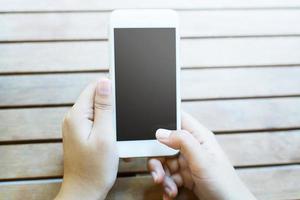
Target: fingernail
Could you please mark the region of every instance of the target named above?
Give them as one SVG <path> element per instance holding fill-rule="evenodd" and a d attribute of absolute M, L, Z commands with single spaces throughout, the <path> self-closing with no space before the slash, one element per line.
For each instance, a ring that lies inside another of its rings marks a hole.
<path fill-rule="evenodd" d="M 171 131 L 166 129 L 158 129 L 156 132 L 156 138 L 159 139 L 167 139 L 171 133 Z"/>
<path fill-rule="evenodd" d="M 158 177 L 156 172 L 151 172 L 151 174 L 155 183 L 156 181 L 157 183 Z"/>
<path fill-rule="evenodd" d="M 171 197 L 172 197 L 172 192 L 170 188 L 169 187 L 165 187 L 164 189 L 168 196 Z"/>
<path fill-rule="evenodd" d="M 110 94 L 111 92 L 111 83 L 109 79 L 105 78 L 102 79 L 98 82 L 97 89 L 98 94 L 101 95 L 106 96 Z"/>

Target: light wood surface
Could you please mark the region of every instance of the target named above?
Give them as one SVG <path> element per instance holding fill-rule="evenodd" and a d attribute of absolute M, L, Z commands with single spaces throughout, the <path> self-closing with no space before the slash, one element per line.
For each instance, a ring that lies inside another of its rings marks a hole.
<path fill-rule="evenodd" d="M 300 95 L 300 67 L 276 67 L 274 68 L 246 68 L 224 69 L 211 69 L 183 70 L 181 74 L 181 95 L 183 100 L 216 99 L 220 98 L 261 97 L 283 96 Z M 4 76 L 0 77 L 0 83 L 1 87 L 0 94 L 0 106 L 9 106 L 59 104 L 73 103 L 82 91 L 89 83 L 98 79 L 105 74 L 101 73 L 81 73 L 79 74 L 64 74 L 34 75 Z"/>
<path fill-rule="evenodd" d="M 234 166 L 244 166 L 275 165 L 281 164 L 296 163 L 300 163 L 300 131 L 295 131 L 250 133 L 221 135 L 217 135 L 217 139 L 228 156 Z M 0 170 L 0 180 L 9 179 L 35 177 L 53 177 L 62 176 L 63 167 L 63 162 L 62 143 L 44 143 L 42 144 L 30 144 L 4 145 L 0 146 L 0 151 L 2 154 L 2 158 L 0 161 L 1 172 Z M 137 158 L 132 160 L 132 162 L 120 162 L 119 171 L 120 173 L 137 172 L 147 172 L 146 163 L 146 159 L 142 158 Z M 35 168 L 30 167 L 35 165 Z"/>
<path fill-rule="evenodd" d="M 292 8 L 300 6 L 299 0 L 279 0 L 275 1 L 263 0 L 241 1 L 237 1 L 231 0 L 227 1 L 213 0 L 203 0 L 199 1 L 189 0 L 184 1 L 178 0 L 163 0 L 165 1 L 155 0 L 150 1 L 144 0 L 113 0 L 109 1 L 103 0 L 89 0 L 88 2 L 79 0 L 65 0 L 55 1 L 47 0 L 38 2 L 38 3 L 34 0 L 27 0 L 25 4 L 22 0 L 0 0 L 1 7 L 0 12 L 30 12 L 53 11 L 86 11 L 109 10 L 121 8 L 160 8 L 183 9 L 243 9 L 247 8 L 249 9 L 254 8 L 258 9 L 263 8 Z"/>
<path fill-rule="evenodd" d="M 292 166 L 272 167 L 244 169 L 239 169 L 237 172 L 241 178 L 255 195 L 260 199 L 269 200 L 294 199 L 300 198 L 300 179 L 298 178 L 300 175 L 300 165 L 290 165 Z M 18 200 L 21 194 L 23 199 L 42 200 L 51 200 L 59 190 L 61 179 L 51 179 L 49 180 L 29 181 L 7 182 L 0 183 L 0 198 L 9 196 L 11 200 Z M 158 187 L 153 185 L 153 182 L 149 176 L 136 176 L 138 177 L 123 178 L 119 178 L 116 183 L 116 184 L 110 193 L 107 199 L 113 199 L 117 200 L 121 197 L 124 199 L 133 199 L 156 200 L 161 199 L 161 189 Z M 195 199 L 189 194 L 180 194 L 183 196 L 177 199 L 188 200 Z"/>
<path fill-rule="evenodd" d="M 294 129 L 300 127 L 300 97 L 293 98 L 284 98 L 254 99 L 221 100 L 194 102 L 183 102 L 182 106 L 185 111 L 191 114 L 203 124 L 212 130 L 218 133 L 264 130 Z M 64 115 L 68 111 L 69 107 L 55 107 L 53 108 L 34 108 L 12 109 L 6 109 L 0 110 L 0 142 L 25 141 L 34 140 L 61 139 L 61 123 Z"/>
<path fill-rule="evenodd" d="M 251 66 L 274 65 L 291 65 L 300 64 L 300 37 L 263 37 L 255 38 L 247 37 L 243 38 L 218 38 L 196 39 L 183 39 L 181 42 L 181 51 L 180 55 L 183 68 L 214 67 Z M 4 73 L 28 72 L 63 71 L 102 70 L 107 70 L 109 65 L 108 60 L 108 50 L 107 41 L 73 41 L 71 42 L 53 42 L 23 43 L 6 43 L 0 44 L 0 71 Z"/>
<path fill-rule="evenodd" d="M 219 37 L 254 36 L 279 36 L 300 35 L 300 28 L 298 25 L 300 22 L 300 10 L 253 10 L 204 10 L 200 12 L 195 10 L 185 11 L 178 11 L 179 19 L 180 34 L 181 38 L 202 37 Z M 0 41 L 46 41 L 69 40 L 107 40 L 107 28 L 110 12 L 95 12 L 73 13 L 33 13 L 15 14 L 15 13 L 0 15 L 0 20 L 2 27 L 0 34 Z"/>
<path fill-rule="evenodd" d="M 84 88 L 89 82 L 107 74 L 109 68 L 107 46 L 107 21 L 111 10 L 118 8 L 172 8 L 178 11 L 180 21 L 182 81 L 183 109 L 195 116 L 199 121 L 217 134 L 217 138 L 232 162 L 237 168 L 237 172 L 258 199 L 271 200 L 283 200 L 300 199 L 300 73 L 300 0 L 281 0 L 275 1 L 263 0 L 241 1 L 205 0 L 198 1 L 160 0 L 147 1 L 143 0 L 94 0 L 86 1 L 78 0 L 42 1 L 0 0 L 0 199 L 19 200 L 47 200 L 53 199 L 60 187 L 63 166 L 61 136 L 61 122 L 64 115 Z M 138 158 L 129 163 L 120 162 L 118 181 L 107 199 L 137 199 L 152 200 L 161 199 L 161 188 L 154 185 L 146 170 L 146 158 Z M 194 199 L 190 192 L 181 190 L 179 199 Z"/>

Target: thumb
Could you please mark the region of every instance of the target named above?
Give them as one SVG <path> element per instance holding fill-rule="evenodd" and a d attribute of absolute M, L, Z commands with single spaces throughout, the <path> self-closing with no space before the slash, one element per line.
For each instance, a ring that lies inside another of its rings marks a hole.
<path fill-rule="evenodd" d="M 198 156 L 199 154 L 199 147 L 198 149 L 199 144 L 192 134 L 184 130 L 174 131 L 169 130 L 165 129 L 158 129 L 156 132 L 156 137 L 158 141 L 166 145 L 171 148 L 178 150 L 180 150 L 180 152 L 187 160 L 192 159 Z"/>
<path fill-rule="evenodd" d="M 108 78 L 103 78 L 97 83 L 95 95 L 94 100 L 94 118 L 93 131 L 95 135 L 98 135 L 105 134 L 105 137 L 108 137 L 108 133 L 110 133 L 109 135 L 113 136 L 112 131 L 113 133 L 113 122 L 112 107 L 111 82 Z"/>

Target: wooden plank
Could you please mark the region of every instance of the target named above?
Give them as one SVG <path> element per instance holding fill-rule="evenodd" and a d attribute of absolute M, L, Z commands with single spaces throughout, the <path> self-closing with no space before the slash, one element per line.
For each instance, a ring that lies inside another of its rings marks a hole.
<path fill-rule="evenodd" d="M 260 99 L 242 100 L 222 101 L 192 102 L 183 105 L 183 109 L 192 114 L 201 122 L 212 130 L 222 132 L 241 131 L 245 131 L 278 129 L 299 128 L 300 117 L 299 113 L 300 109 L 300 98 L 279 98 L 277 99 Z"/>
<path fill-rule="evenodd" d="M 294 199 L 300 199 L 299 189 L 300 190 L 300 165 L 291 165 L 293 166 L 272 167 L 258 168 L 240 169 L 236 170 L 241 178 L 258 199 L 271 200 Z M 4 182 L 0 183 L 0 198 L 3 199 L 18 200 L 22 199 L 41 200 L 39 199 L 47 200 L 53 199 L 59 190 L 61 181 L 60 179 L 51 179 L 47 180 L 20 181 L 12 182 Z M 157 200 L 161 199 L 161 191 L 160 187 L 154 186 L 152 179 L 148 176 L 136 176 L 138 177 L 124 178 L 119 178 L 107 198 L 111 200 L 116 199 L 132 199 Z M 183 191 L 179 199 L 193 199 L 188 191 Z"/>
<path fill-rule="evenodd" d="M 53 1 L 49 0 L 36 3 L 38 2 L 31 0 L 27 0 L 25 4 L 22 0 L 1 0 L 0 3 L 1 5 L 0 12 L 9 12 L 50 11 L 78 11 L 110 10 L 120 8 L 161 8 L 184 9 L 229 9 L 246 8 L 250 9 L 255 8 L 283 8 L 300 7 L 300 2 L 297 0 L 282 0 L 272 1 L 264 0 L 242 1 L 230 1 L 206 0 L 198 1 L 188 0 L 184 1 L 176 0 L 167 0 L 163 1 L 155 0 L 150 1 L 128 0 L 124 1 L 120 0 L 104 1 L 106 0 L 91 0 L 87 2 L 78 0 L 69 0 Z"/>
<path fill-rule="evenodd" d="M 281 164 L 300 163 L 300 130 L 296 131 L 292 131 L 263 133 L 252 133 L 221 135 L 217 135 L 217 139 L 225 151 L 234 166 L 251 166 L 268 165 Z M 0 161 L 0 179 L 4 180 L 8 179 L 40 177 L 55 177 L 62 176 L 63 172 L 63 162 L 62 143 L 44 143 L 42 144 L 30 144 L 8 145 L 0 145 L 0 150 L 2 157 Z M 138 158 L 128 163 L 120 161 L 119 172 L 146 172 L 146 158 Z"/>
<path fill-rule="evenodd" d="M 300 78 L 299 80 L 300 72 L 300 67 L 278 67 L 274 68 L 246 68 L 224 69 L 212 69 L 184 70 L 182 71 L 181 82 L 181 95 L 184 100 L 229 98 L 244 97 L 253 97 L 276 96 L 296 94 L 299 94 L 300 90 Z"/>
<path fill-rule="evenodd" d="M 57 177 L 62 176 L 63 172 L 63 156 L 62 143 L 44 143 L 40 144 L 28 144 L 6 145 L 0 145 L 1 158 L 0 163 L 1 168 L 0 175 L 0 180 L 8 179 L 23 178 L 30 178 L 53 177 Z M 134 159 L 134 162 L 125 162 L 122 160 L 120 160 L 119 172 L 123 173 L 126 172 L 146 172 L 146 159 Z"/>
<path fill-rule="evenodd" d="M 256 99 L 216 101 L 188 102 L 182 102 L 183 109 L 195 116 L 198 120 L 210 129 L 216 132 L 220 132 L 245 131 L 278 129 L 299 128 L 300 120 L 300 98 L 278 98 L 274 99 Z M 0 110 L 0 141 L 13 141 L 36 140 L 59 139 L 61 138 L 61 123 L 64 115 L 69 108 L 67 107 L 60 107 L 56 108 L 36 108 L 14 109 L 8 109 Z"/>
<path fill-rule="evenodd" d="M 20 72 L 51 71 L 63 71 L 86 70 L 107 70 L 108 62 L 107 42 L 70 42 L 66 43 L 57 42 L 53 43 L 37 43 L 5 44 L 0 44 L 0 72 Z"/>
<path fill-rule="evenodd" d="M 275 199 L 281 200 L 284 199 L 300 199 L 300 192 L 299 194 L 300 188 L 299 180 L 300 172 L 300 168 L 299 164 L 294 166 L 277 167 L 261 168 L 257 169 L 253 168 L 247 169 L 242 169 L 238 170 L 238 173 L 241 178 L 253 193 L 260 199 L 268 200 Z"/>
<path fill-rule="evenodd" d="M 70 109 L 67 107 L 61 107 L 57 108 L 47 108 L 13 109 L 8 109 L 0 110 L 0 141 L 11 141 L 30 140 L 34 139 L 38 140 L 45 139 L 56 139 L 61 138 L 61 125 L 63 118 L 64 114 Z"/>
<path fill-rule="evenodd" d="M 183 39 L 181 42 L 181 63 L 184 68 L 203 67 L 236 66 L 274 65 L 283 65 L 300 64 L 300 37 L 283 37 L 249 38 L 225 38 L 191 39 Z M 37 72 L 70 71 L 99 70 L 108 70 L 108 52 L 107 41 L 75 41 L 73 42 L 52 42 L 30 43 L 4 43 L 0 44 L 0 73 Z"/>
<path fill-rule="evenodd" d="M 182 11 L 178 12 L 180 23 L 180 34 L 182 38 L 189 37 L 221 37 L 244 36 L 257 36 L 292 35 L 296 35 L 300 34 L 300 28 L 298 25 L 300 22 L 300 10 L 296 9 L 292 10 L 224 10 Z M 2 28 L 0 35 L 0 41 L 25 41 L 74 40 L 107 39 L 107 30 L 110 12 L 88 12 L 86 13 L 40 13 L 10 14 L 0 15 L 0 21 Z"/>
<path fill-rule="evenodd" d="M 182 55 L 181 59 L 184 66 L 198 67 L 205 66 L 242 66 L 265 65 L 274 65 L 295 64 L 299 63 L 300 49 L 300 37 L 268 37 L 266 38 L 230 38 L 208 39 L 199 39 L 197 40 L 191 39 L 181 43 Z"/>
<path fill-rule="evenodd" d="M 40 75 L 33 75 L 11 76 L 4 76 L 0 77 L 0 105 L 31 105 L 36 104 L 40 105 L 47 104 L 59 104 L 72 103 L 76 100 L 80 93 L 90 82 L 95 81 L 105 75 L 102 73 L 87 73 L 83 74 L 62 74 Z M 22 90 L 22 95 L 20 93 Z"/>
<path fill-rule="evenodd" d="M 181 74 L 182 75 L 181 84 L 181 95 L 183 100 L 213 99 L 224 98 L 257 97 L 300 95 L 300 78 L 300 67 L 278 67 L 272 68 L 268 67 L 266 68 L 242 68 L 220 69 L 211 69 L 183 70 Z M 103 73 L 83 73 L 79 74 L 62 74 L 30 75 L 8 76 L 0 76 L 0 106 L 13 106 L 36 105 L 73 103 L 86 85 L 104 75 Z"/>
<path fill-rule="evenodd" d="M 300 133 L 299 129 L 294 131 L 271 132 L 253 133 L 234 134 L 222 135 L 217 135 L 217 139 L 234 166 L 242 166 L 265 165 L 284 164 L 295 163 L 299 163 L 300 159 Z"/>

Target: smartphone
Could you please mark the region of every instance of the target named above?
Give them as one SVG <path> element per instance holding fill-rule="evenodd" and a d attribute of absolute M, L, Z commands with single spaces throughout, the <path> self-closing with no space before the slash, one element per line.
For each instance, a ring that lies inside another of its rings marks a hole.
<path fill-rule="evenodd" d="M 163 9 L 140 9 L 138 10 L 128 9 L 113 11 L 110 17 L 109 30 L 110 56 L 110 75 L 112 82 L 114 113 L 114 129 L 116 133 L 118 153 L 121 158 L 136 157 L 165 156 L 177 154 L 177 151 L 170 148 L 158 142 L 155 137 L 155 133 L 157 129 L 162 128 L 176 130 L 180 130 L 180 74 L 179 59 L 178 55 L 179 51 L 178 18 L 175 11 Z"/>

